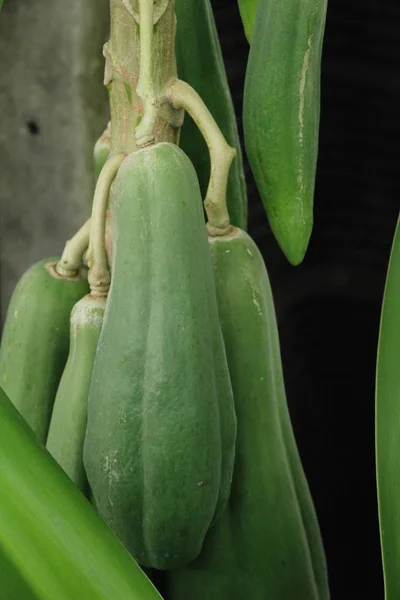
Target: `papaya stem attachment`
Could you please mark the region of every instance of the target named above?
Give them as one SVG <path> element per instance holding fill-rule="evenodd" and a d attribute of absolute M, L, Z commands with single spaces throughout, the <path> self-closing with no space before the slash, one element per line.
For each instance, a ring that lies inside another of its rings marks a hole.
<path fill-rule="evenodd" d="M 88 249 L 90 230 L 91 224 L 89 218 L 73 237 L 67 241 L 61 257 L 55 268 L 56 272 L 60 275 L 70 277 L 76 276 L 82 265 L 84 252 Z"/>
<path fill-rule="evenodd" d="M 166 98 L 174 108 L 184 108 L 195 122 L 203 136 L 209 149 L 211 166 L 210 178 L 204 205 L 208 220 L 207 227 L 208 233 L 212 236 L 224 235 L 230 228 L 230 222 L 226 198 L 227 186 L 230 166 L 236 155 L 236 150 L 229 146 L 217 124 L 207 107 L 197 92 L 186 82 L 176 79 L 167 89 Z"/>
<path fill-rule="evenodd" d="M 89 268 L 88 280 L 91 290 L 92 295 L 105 295 L 108 291 L 111 279 L 107 264 L 107 259 L 105 245 L 105 225 L 107 205 L 111 186 L 121 164 L 127 155 L 120 153 L 110 157 L 105 164 L 100 174 L 96 185 L 93 202 L 90 232 L 90 244 L 87 257 Z"/>
<path fill-rule="evenodd" d="M 140 63 L 139 78 L 137 88 L 137 94 L 142 100 L 144 110 L 142 120 L 136 128 L 136 138 L 138 147 L 154 143 L 154 130 L 158 112 L 157 100 L 154 87 L 153 71 L 152 66 L 153 42 L 153 10 L 154 12 L 153 0 L 139 0 L 140 22 Z"/>

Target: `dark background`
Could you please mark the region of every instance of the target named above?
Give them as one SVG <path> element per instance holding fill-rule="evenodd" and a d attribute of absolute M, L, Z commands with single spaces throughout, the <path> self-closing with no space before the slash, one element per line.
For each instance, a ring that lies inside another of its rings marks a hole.
<path fill-rule="evenodd" d="M 322 69 L 320 149 L 315 199 L 315 219 L 312 239 L 304 264 L 292 268 L 285 260 L 271 234 L 248 165 L 246 169 L 250 205 L 249 230 L 262 251 L 270 276 L 277 308 L 288 401 L 301 455 L 318 513 L 328 561 L 332 600 L 367 598 L 382 599 L 383 593 L 376 496 L 374 454 L 374 391 L 375 365 L 381 303 L 389 254 L 400 205 L 398 179 L 400 119 L 399 115 L 400 69 L 400 3 L 396 0 L 329 0 Z M 225 0 L 212 0 L 240 127 L 243 85 L 248 51 L 236 5 Z"/>

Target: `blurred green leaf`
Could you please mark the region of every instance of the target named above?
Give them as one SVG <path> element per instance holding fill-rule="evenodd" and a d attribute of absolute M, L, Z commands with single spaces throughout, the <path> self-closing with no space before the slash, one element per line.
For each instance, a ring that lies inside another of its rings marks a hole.
<path fill-rule="evenodd" d="M 257 0 L 238 0 L 240 14 L 242 19 L 243 24 L 246 37 L 250 44 L 251 40 L 255 21 L 256 10 L 257 6 Z"/>

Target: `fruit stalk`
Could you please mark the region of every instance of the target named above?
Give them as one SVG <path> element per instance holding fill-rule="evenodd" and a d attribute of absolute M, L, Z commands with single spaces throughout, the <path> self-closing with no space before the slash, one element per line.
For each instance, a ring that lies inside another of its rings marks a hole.
<path fill-rule="evenodd" d="M 90 246 L 88 254 L 89 274 L 88 279 L 92 294 L 97 295 L 103 295 L 107 293 L 110 285 L 110 275 L 107 265 L 107 259 L 105 247 L 105 222 L 107 206 L 110 188 L 119 168 L 126 155 L 121 153 L 110 157 L 101 172 L 97 183 L 93 203 L 90 233 Z"/>
<path fill-rule="evenodd" d="M 211 0 L 175 0 L 177 24 L 176 46 L 178 77 L 192 86 L 201 97 L 221 130 L 229 145 L 236 149 L 237 155 L 230 168 L 227 191 L 227 205 L 231 223 L 246 230 L 247 222 L 247 202 L 246 185 L 240 143 L 234 107 L 231 95 L 212 7 Z M 196 170 L 203 198 L 206 194 L 210 173 L 210 160 L 205 141 L 195 122 L 190 118 L 185 118 L 180 135 L 180 146 L 189 157 Z"/>
<path fill-rule="evenodd" d="M 91 224 L 91 220 L 89 218 L 73 237 L 67 241 L 62 255 L 55 268 L 56 272 L 61 276 L 72 277 L 76 276 L 82 264 L 83 256 L 88 247 Z"/>
<path fill-rule="evenodd" d="M 232 161 L 236 155 L 236 150 L 229 146 L 210 112 L 196 91 L 188 84 L 180 80 L 175 80 L 167 91 L 166 98 L 177 108 L 184 108 L 194 120 L 203 135 L 209 150 L 211 162 L 210 179 L 204 204 L 208 219 L 207 229 L 210 235 L 223 235 L 229 230 L 230 222 L 227 206 L 226 195 L 229 172 Z"/>

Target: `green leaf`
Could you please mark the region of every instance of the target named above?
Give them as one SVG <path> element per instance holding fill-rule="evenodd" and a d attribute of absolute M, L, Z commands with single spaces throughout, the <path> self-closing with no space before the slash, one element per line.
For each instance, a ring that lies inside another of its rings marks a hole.
<path fill-rule="evenodd" d="M 238 0 L 240 14 L 242 19 L 243 24 L 246 37 L 249 43 L 251 42 L 252 35 L 254 27 L 255 19 L 257 4 L 257 0 Z"/>
<path fill-rule="evenodd" d="M 400 218 L 396 230 L 388 270 L 382 309 L 378 350 L 376 386 L 376 456 L 378 499 L 382 555 L 384 574 L 386 600 L 398 600 L 400 596 Z"/>
<path fill-rule="evenodd" d="M 97 600 L 160 600 L 160 596 L 136 563 L 47 451 L 38 443 L 36 437 L 0 387 L 0 600 L 70 600 L 74 599 Z"/>

